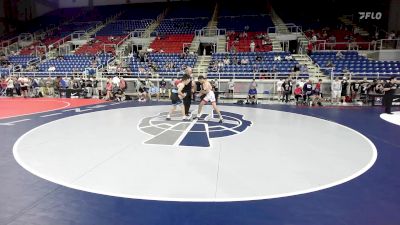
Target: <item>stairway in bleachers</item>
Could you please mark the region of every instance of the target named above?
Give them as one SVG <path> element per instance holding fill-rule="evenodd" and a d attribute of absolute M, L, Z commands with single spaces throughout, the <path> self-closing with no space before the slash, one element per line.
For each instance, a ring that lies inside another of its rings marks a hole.
<path fill-rule="evenodd" d="M 306 65 L 308 72 L 308 73 L 310 76 L 310 78 L 314 78 L 316 79 L 321 78 L 325 78 L 326 77 L 320 69 L 318 65 L 314 64 L 313 60 L 307 55 L 305 54 L 292 54 L 293 58 L 301 65 Z"/>
<path fill-rule="evenodd" d="M 200 75 L 207 76 L 208 68 L 211 60 L 211 56 L 207 55 L 202 55 L 200 56 L 199 56 L 195 65 L 194 64 L 193 73 L 194 77 L 198 77 Z"/>

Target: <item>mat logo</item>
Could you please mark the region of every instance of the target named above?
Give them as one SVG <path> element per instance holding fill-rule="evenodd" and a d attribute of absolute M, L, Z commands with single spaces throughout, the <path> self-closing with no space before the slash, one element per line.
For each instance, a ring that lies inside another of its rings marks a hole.
<path fill-rule="evenodd" d="M 209 114 L 202 114 L 200 118 L 192 121 L 181 121 L 179 115 L 172 115 L 176 120 L 173 119 L 169 121 L 166 120 L 167 112 L 163 112 L 155 116 L 143 118 L 138 125 L 139 130 L 152 136 L 152 137 L 143 143 L 148 144 L 178 146 L 207 147 L 211 146 L 209 139 L 229 136 L 239 134 L 241 133 L 251 126 L 252 122 L 244 119 L 244 116 L 239 114 L 221 111 L 224 121 L 223 123 L 218 123 L 219 120 L 217 115 L 212 112 Z"/>
<path fill-rule="evenodd" d="M 382 17 L 382 13 L 380 12 L 359 12 L 360 17 L 358 18 L 361 20 L 373 19 L 374 20 L 380 20 Z"/>

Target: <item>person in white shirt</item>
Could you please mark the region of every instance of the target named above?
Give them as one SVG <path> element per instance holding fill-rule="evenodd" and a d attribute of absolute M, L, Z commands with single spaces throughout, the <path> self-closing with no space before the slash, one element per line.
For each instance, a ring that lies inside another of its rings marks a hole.
<path fill-rule="evenodd" d="M 297 86 L 297 84 L 301 87 L 303 87 L 305 83 L 305 81 L 303 77 L 302 79 L 298 80 L 296 84 Z"/>
<path fill-rule="evenodd" d="M 14 79 L 10 76 L 9 76 L 6 81 L 7 84 L 6 95 L 7 96 L 13 97 L 14 87 Z"/>
<path fill-rule="evenodd" d="M 255 51 L 255 42 L 252 40 L 250 44 L 250 51 L 253 52 Z"/>
<path fill-rule="evenodd" d="M 340 59 L 344 59 L 344 56 L 341 51 L 338 51 L 336 55 L 336 57 Z"/>
<path fill-rule="evenodd" d="M 277 54 L 277 55 L 274 56 L 274 61 L 281 61 L 281 56 Z"/>
<path fill-rule="evenodd" d="M 282 92 L 282 88 L 283 80 L 281 79 L 279 80 L 278 80 L 276 84 L 276 88 L 278 96 L 278 100 L 281 100 L 282 96 L 283 98 Z"/>
<path fill-rule="evenodd" d="M 234 90 L 235 84 L 233 80 L 231 78 L 230 81 L 228 83 L 228 91 L 229 97 L 233 98 L 234 94 Z"/>
<path fill-rule="evenodd" d="M 56 69 L 54 65 L 52 65 L 48 68 L 48 72 L 54 72 Z"/>
<path fill-rule="evenodd" d="M 114 86 L 119 87 L 120 83 L 120 78 L 116 75 L 115 75 L 112 80 L 113 86 L 116 87 Z"/>
<path fill-rule="evenodd" d="M 285 60 L 289 61 L 293 60 L 293 59 L 292 55 L 286 55 L 285 58 Z"/>
<path fill-rule="evenodd" d="M 332 92 L 332 102 L 334 102 L 338 103 L 341 98 L 342 84 L 338 77 L 336 77 L 334 81 L 333 81 L 331 86 Z"/>

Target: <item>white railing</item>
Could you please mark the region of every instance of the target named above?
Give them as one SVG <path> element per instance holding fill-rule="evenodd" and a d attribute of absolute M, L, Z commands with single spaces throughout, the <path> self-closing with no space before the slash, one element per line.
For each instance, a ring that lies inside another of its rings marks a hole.
<path fill-rule="evenodd" d="M 206 37 L 218 36 L 222 35 L 226 35 L 226 29 L 212 28 L 202 28 L 204 29 L 196 30 L 195 32 L 195 36 Z"/>

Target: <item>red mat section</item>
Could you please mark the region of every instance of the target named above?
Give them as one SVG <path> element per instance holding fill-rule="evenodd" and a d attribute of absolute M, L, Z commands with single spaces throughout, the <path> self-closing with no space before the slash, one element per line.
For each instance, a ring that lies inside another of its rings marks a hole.
<path fill-rule="evenodd" d="M 65 109 L 83 106 L 97 104 L 105 102 L 105 101 L 97 99 L 71 99 L 43 98 L 39 99 L 9 98 L 0 98 L 0 119 L 2 119 L 39 113 L 47 112 L 61 109 Z"/>

